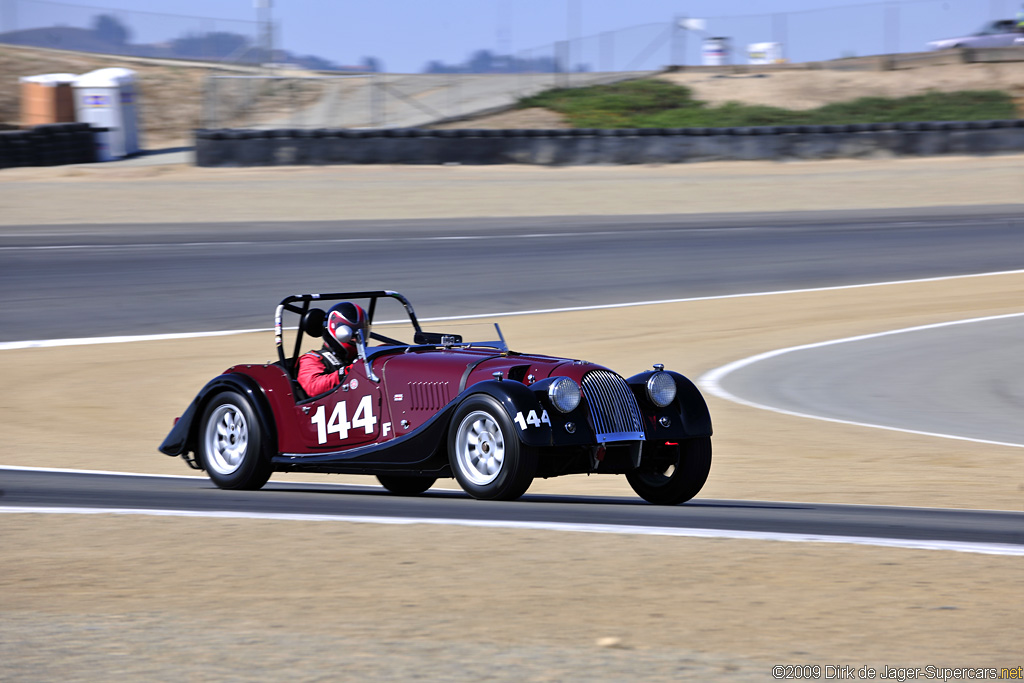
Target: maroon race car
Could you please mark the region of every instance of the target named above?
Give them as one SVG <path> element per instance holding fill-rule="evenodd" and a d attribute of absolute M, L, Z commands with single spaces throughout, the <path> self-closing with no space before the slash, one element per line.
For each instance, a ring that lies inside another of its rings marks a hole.
<path fill-rule="evenodd" d="M 510 351 L 495 324 L 499 341 L 465 342 L 460 335 L 423 332 L 409 301 L 395 291 L 292 295 L 280 302 L 275 317 L 276 363 L 234 365 L 203 387 L 158 449 L 169 456 L 181 456 L 192 468 L 205 470 L 216 486 L 229 489 L 260 489 L 274 472 L 312 472 L 374 475 L 391 492 L 408 495 L 424 492 L 440 477 L 455 477 L 466 492 L 475 498 L 513 500 L 525 493 L 534 478 L 580 473 L 624 474 L 635 492 L 651 503 L 672 505 L 688 501 L 700 491 L 710 473 L 712 424 L 705 401 L 691 380 L 660 365 L 626 379 L 602 366 L 583 361 Z M 348 301 L 362 304 L 372 327 L 355 338 L 358 355 L 339 387 L 319 396 L 306 396 L 295 377 L 304 337 L 322 337 L 325 312 L 314 303 Z M 400 312 L 411 344 L 379 332 L 397 324 L 393 321 L 373 322 L 381 302 Z M 285 351 L 283 313 L 298 315 L 297 334 L 291 356 Z"/>

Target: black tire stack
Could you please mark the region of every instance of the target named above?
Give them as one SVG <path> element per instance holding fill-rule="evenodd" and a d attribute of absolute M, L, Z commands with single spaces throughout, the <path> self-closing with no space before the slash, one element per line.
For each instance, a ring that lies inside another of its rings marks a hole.
<path fill-rule="evenodd" d="M 949 154 L 987 154 L 1024 152 L 1024 119 L 982 121 L 939 121 L 830 125 L 761 126 L 727 128 L 570 129 L 566 130 L 395 129 L 365 130 L 328 129 L 306 130 L 293 129 L 271 130 L 198 129 L 195 131 L 197 166 L 261 166 L 311 164 L 497 164 L 516 163 L 554 165 L 679 163 L 724 160 L 828 159 L 885 156 L 927 156 Z"/>
<path fill-rule="evenodd" d="M 84 123 L 61 123 L 36 126 L 28 129 L 12 131 L 0 131 L 0 168 L 31 166 L 51 166 L 95 162 L 97 158 L 96 153 L 96 134 L 101 130 Z"/>

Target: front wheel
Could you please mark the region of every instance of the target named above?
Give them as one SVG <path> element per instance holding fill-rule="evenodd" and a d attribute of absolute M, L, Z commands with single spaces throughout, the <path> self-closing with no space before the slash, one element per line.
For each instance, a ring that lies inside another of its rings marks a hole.
<path fill-rule="evenodd" d="M 664 444 L 651 452 L 643 451 L 640 467 L 626 474 L 627 481 L 637 494 L 650 503 L 662 505 L 674 505 L 686 502 L 696 496 L 706 482 L 711 467 L 712 453 L 710 436 L 681 441 L 678 445 Z"/>
<path fill-rule="evenodd" d="M 520 442 L 515 426 L 502 406 L 491 396 L 477 395 L 466 399 L 455 412 L 448 435 L 448 449 L 450 465 L 456 479 L 467 493 L 478 499 L 501 500 L 514 500 L 522 496 L 531 484 L 537 468 L 537 453 Z"/>
<path fill-rule="evenodd" d="M 200 426 L 198 453 L 200 461 L 211 480 L 221 489 L 259 490 L 268 480 L 272 471 L 271 465 L 264 452 L 264 443 L 261 427 L 248 400 L 236 391 L 225 391 L 214 397 L 204 411 Z"/>
<path fill-rule="evenodd" d="M 412 476 L 390 475 L 377 475 L 377 479 L 384 488 L 390 492 L 399 495 L 417 495 L 426 491 L 436 482 L 436 477 Z"/>

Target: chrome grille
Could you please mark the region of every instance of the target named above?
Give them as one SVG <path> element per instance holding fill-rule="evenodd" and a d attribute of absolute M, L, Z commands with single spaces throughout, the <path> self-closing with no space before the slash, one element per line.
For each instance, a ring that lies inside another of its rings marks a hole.
<path fill-rule="evenodd" d="M 601 370 L 593 370 L 583 377 L 582 389 L 588 405 L 592 422 L 599 442 L 629 441 L 644 440 L 644 432 L 640 412 L 633 393 L 624 379 L 612 372 Z"/>

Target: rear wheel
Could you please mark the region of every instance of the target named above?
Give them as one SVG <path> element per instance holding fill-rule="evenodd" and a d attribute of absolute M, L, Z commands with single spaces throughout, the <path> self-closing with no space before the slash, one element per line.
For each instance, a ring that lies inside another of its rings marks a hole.
<path fill-rule="evenodd" d="M 261 488 L 268 480 L 272 471 L 270 463 L 264 452 L 264 439 L 261 427 L 248 400 L 236 391 L 225 391 L 214 397 L 204 411 L 200 426 L 198 453 L 200 461 L 211 480 L 220 488 L 253 490 Z"/>
<path fill-rule="evenodd" d="M 422 493 L 430 488 L 436 481 L 436 477 L 405 476 L 393 475 L 377 475 L 377 478 L 381 485 L 390 492 L 399 495 L 416 495 Z"/>
<path fill-rule="evenodd" d="M 696 496 L 706 482 L 710 469 L 712 457 L 711 440 L 708 436 L 683 441 L 676 445 L 662 445 L 651 452 L 644 450 L 640 467 L 626 474 L 629 484 L 637 494 L 650 503 L 662 505 L 676 505 L 687 501 Z"/>
<path fill-rule="evenodd" d="M 500 404 L 489 395 L 475 395 L 463 402 L 455 412 L 448 435 L 448 449 L 451 468 L 461 487 L 474 498 L 496 500 L 514 500 L 522 496 L 529 487 L 536 472 L 537 464 L 536 451 L 523 445 L 511 420 Z"/>

